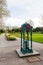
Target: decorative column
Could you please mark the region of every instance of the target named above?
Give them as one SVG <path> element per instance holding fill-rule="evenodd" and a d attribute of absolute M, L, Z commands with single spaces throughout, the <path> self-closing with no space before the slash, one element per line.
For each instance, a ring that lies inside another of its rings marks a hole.
<path fill-rule="evenodd" d="M 21 52 L 22 50 L 22 29 L 21 31 Z"/>
<path fill-rule="evenodd" d="M 29 32 L 27 30 L 27 35 L 28 47 L 29 49 Z"/>
<path fill-rule="evenodd" d="M 32 49 L 32 27 L 30 32 L 31 40 L 31 51 Z"/>

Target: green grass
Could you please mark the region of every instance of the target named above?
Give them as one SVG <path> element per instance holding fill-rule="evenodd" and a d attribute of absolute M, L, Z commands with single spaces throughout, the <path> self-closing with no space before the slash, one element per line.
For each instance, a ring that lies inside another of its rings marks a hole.
<path fill-rule="evenodd" d="M 32 33 L 32 40 L 35 42 L 43 43 L 43 34 L 39 33 Z M 13 35 L 20 38 L 20 36 L 21 38 L 20 33 L 16 33 L 18 32 L 14 33 L 13 34 Z"/>
<path fill-rule="evenodd" d="M 36 42 L 43 43 L 43 34 L 39 33 L 33 33 L 32 36 L 32 40 Z"/>
<path fill-rule="evenodd" d="M 21 36 L 21 34 L 17 32 L 11 34 L 13 34 L 13 35 L 20 38 Z"/>

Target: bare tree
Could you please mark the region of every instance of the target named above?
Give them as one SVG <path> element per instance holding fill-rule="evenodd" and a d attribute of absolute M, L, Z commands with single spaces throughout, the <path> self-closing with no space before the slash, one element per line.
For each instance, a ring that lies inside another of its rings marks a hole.
<path fill-rule="evenodd" d="M 41 16 L 41 23 L 43 26 L 43 16 Z"/>
<path fill-rule="evenodd" d="M 32 20 L 30 18 L 27 22 L 32 26 L 34 26 L 34 24 Z"/>
<path fill-rule="evenodd" d="M 5 0 L 0 0 L 0 27 L 4 27 L 3 26 L 2 22 L 3 24 L 3 18 L 9 16 L 9 10 L 7 8 L 7 1 Z"/>

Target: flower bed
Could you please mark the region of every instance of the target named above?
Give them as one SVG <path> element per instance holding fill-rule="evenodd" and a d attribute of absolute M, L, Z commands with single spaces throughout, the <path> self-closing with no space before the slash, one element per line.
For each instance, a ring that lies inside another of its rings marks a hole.
<path fill-rule="evenodd" d="M 6 39 L 9 40 L 16 40 L 16 38 L 14 37 L 15 36 L 9 33 L 8 33 L 6 34 L 5 35 Z"/>

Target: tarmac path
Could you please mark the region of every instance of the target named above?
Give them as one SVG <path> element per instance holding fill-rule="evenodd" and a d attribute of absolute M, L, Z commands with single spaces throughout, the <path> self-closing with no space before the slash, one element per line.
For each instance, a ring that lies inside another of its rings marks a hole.
<path fill-rule="evenodd" d="M 0 37 L 0 65 L 43 65 L 43 44 L 39 43 L 33 42 L 33 49 L 34 49 L 40 53 L 40 56 L 39 57 L 41 60 L 37 62 L 30 63 L 25 59 L 27 58 L 19 58 L 16 52 L 15 53 L 15 49 L 21 48 L 20 47 L 20 38 L 16 38 L 18 39 L 15 41 L 7 41 L 5 37 L 5 34 L 2 34 Z"/>

